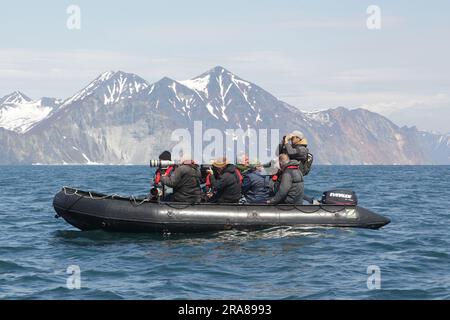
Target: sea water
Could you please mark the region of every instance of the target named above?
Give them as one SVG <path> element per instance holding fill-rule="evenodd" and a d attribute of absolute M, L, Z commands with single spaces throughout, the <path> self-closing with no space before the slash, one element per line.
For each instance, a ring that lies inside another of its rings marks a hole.
<path fill-rule="evenodd" d="M 315 166 L 311 174 L 306 177 L 306 193 L 319 198 L 323 191 L 335 188 L 348 188 L 356 191 L 361 205 L 390 218 L 393 222 L 380 230 L 341 228 L 278 228 L 254 232 L 227 231 L 196 235 L 178 235 L 109 233 L 101 231 L 81 232 L 61 219 L 55 219 L 52 204 L 53 196 L 65 185 L 105 193 L 117 193 L 123 195 L 145 195 L 148 191 L 153 171 L 145 166 L 0 166 L 0 299 L 450 299 L 450 166 Z"/>

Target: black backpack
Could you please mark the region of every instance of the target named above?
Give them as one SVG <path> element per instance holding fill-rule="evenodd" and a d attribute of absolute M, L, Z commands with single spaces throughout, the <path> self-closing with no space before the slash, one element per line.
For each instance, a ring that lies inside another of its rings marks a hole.
<path fill-rule="evenodd" d="M 312 167 L 313 162 L 313 158 L 314 159 L 312 154 L 308 152 L 307 160 L 302 163 L 302 170 L 303 176 L 304 176 L 308 175 Z"/>
<path fill-rule="evenodd" d="M 301 169 L 303 176 L 304 176 L 308 175 L 312 167 L 314 156 L 308 151 L 307 159 L 306 160 L 301 162 Z M 285 153 L 286 155 L 287 153 L 286 148 L 284 144 L 282 143 L 278 146 L 279 154 Z M 284 136 L 283 139 L 284 141 Z"/>

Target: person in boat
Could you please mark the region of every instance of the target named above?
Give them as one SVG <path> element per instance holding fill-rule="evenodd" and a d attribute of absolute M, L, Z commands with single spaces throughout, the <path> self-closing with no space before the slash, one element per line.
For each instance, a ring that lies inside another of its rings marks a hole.
<path fill-rule="evenodd" d="M 255 161 L 249 164 L 249 169 L 245 173 L 243 177 L 242 192 L 245 198 L 246 202 L 251 203 L 266 203 L 273 195 L 271 192 L 271 180 L 270 176 L 263 175 L 264 169 L 262 165 L 259 161 Z"/>
<path fill-rule="evenodd" d="M 178 202 L 182 202 L 197 203 L 201 201 L 202 195 L 200 181 L 201 175 L 199 167 L 193 160 L 186 160 L 179 165 L 173 168 L 169 174 L 161 176 L 160 181 L 163 186 L 167 186 L 172 188 L 173 192 L 167 200 Z"/>
<path fill-rule="evenodd" d="M 311 166 L 310 161 L 312 162 L 312 154 L 311 157 L 307 147 L 308 143 L 302 132 L 296 130 L 284 137 L 284 138 L 279 148 L 279 154 L 287 154 L 291 160 L 297 160 L 300 165 L 300 169 L 305 176 L 309 171 Z"/>
<path fill-rule="evenodd" d="M 212 163 L 212 168 L 209 169 L 207 180 L 209 180 L 211 191 L 207 194 L 210 202 L 225 203 L 238 203 L 241 197 L 241 192 L 242 176 L 236 166 L 227 162 L 226 158 L 219 158 Z"/>
<path fill-rule="evenodd" d="M 172 192 L 172 188 L 164 188 L 164 192 L 159 188 L 161 185 L 161 177 L 164 176 L 169 176 L 173 171 L 175 167 L 174 165 L 170 165 L 166 167 L 159 167 L 156 171 L 154 175 L 153 182 L 153 187 L 151 188 L 149 197 L 151 201 L 156 201 L 167 192 L 167 194 L 171 194 Z M 158 160 L 163 161 L 171 161 L 171 153 L 168 151 L 163 151 L 159 156 Z"/>
<path fill-rule="evenodd" d="M 249 162 L 249 157 L 245 154 L 241 157 L 240 161 L 237 161 L 236 166 L 236 167 L 240 172 L 243 175 L 248 171 L 250 167 Z"/>
<path fill-rule="evenodd" d="M 291 160 L 287 154 L 281 154 L 279 157 L 280 171 L 277 177 L 277 190 L 275 196 L 267 201 L 267 204 L 278 204 L 282 203 L 291 204 L 302 204 L 304 195 L 304 182 L 302 173 L 300 169 L 300 163 L 296 160 Z"/>

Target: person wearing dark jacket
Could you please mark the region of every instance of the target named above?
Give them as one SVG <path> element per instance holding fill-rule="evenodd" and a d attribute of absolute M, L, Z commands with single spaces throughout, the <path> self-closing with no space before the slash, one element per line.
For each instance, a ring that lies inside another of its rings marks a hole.
<path fill-rule="evenodd" d="M 223 158 L 214 162 L 212 165 L 218 174 L 217 178 L 211 169 L 210 173 L 210 180 L 213 193 L 210 201 L 214 202 L 223 203 L 236 203 L 240 200 L 241 196 L 241 179 L 242 177 L 234 164 L 228 164 L 225 158 Z"/>
<path fill-rule="evenodd" d="M 250 165 L 243 178 L 242 191 L 247 202 L 250 203 L 266 203 L 269 198 L 271 197 L 270 176 L 265 176 L 261 174 L 263 169 L 260 163 L 255 163 L 257 164 Z"/>
<path fill-rule="evenodd" d="M 307 141 L 302 132 L 298 131 L 294 131 L 285 137 L 283 142 L 279 149 L 279 154 L 287 154 L 291 160 L 296 160 L 300 163 L 302 172 L 304 173 L 303 167 L 308 159 L 308 155 L 309 151 L 307 147 Z"/>
<path fill-rule="evenodd" d="M 183 202 L 196 203 L 201 201 L 201 195 L 202 195 L 200 183 L 201 174 L 198 165 L 191 161 L 186 161 L 179 165 L 173 170 L 170 175 L 161 176 L 161 184 L 169 187 L 173 188 L 173 193 L 170 200 L 177 202 Z"/>
<path fill-rule="evenodd" d="M 286 154 L 281 154 L 279 157 L 279 161 L 281 169 L 281 174 L 278 178 L 279 182 L 278 189 L 274 197 L 266 202 L 269 204 L 277 204 L 281 203 L 292 204 L 303 204 L 304 188 L 303 176 L 299 168 L 299 162 L 296 160 L 290 160 Z"/>

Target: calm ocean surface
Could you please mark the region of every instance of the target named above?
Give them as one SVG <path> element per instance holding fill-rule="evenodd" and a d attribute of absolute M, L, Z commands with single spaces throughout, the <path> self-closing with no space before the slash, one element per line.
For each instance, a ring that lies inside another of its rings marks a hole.
<path fill-rule="evenodd" d="M 61 219 L 55 219 L 52 204 L 53 195 L 64 185 L 107 193 L 118 193 L 124 195 L 141 195 L 147 192 L 152 171 L 144 166 L 0 166 L 0 299 L 450 299 L 450 166 L 315 166 L 306 183 L 307 194 L 319 197 L 323 190 L 339 187 L 356 189 L 361 205 L 391 218 L 392 223 L 380 230 L 316 228 L 310 229 L 280 229 L 247 233 L 231 231 L 194 236 L 138 234 L 114 234 L 103 232 L 80 232 Z M 81 273 L 81 289 L 67 289 L 67 268 L 72 265 L 80 266 Z M 381 280 L 380 289 L 368 290 L 368 266 L 379 266 Z"/>

